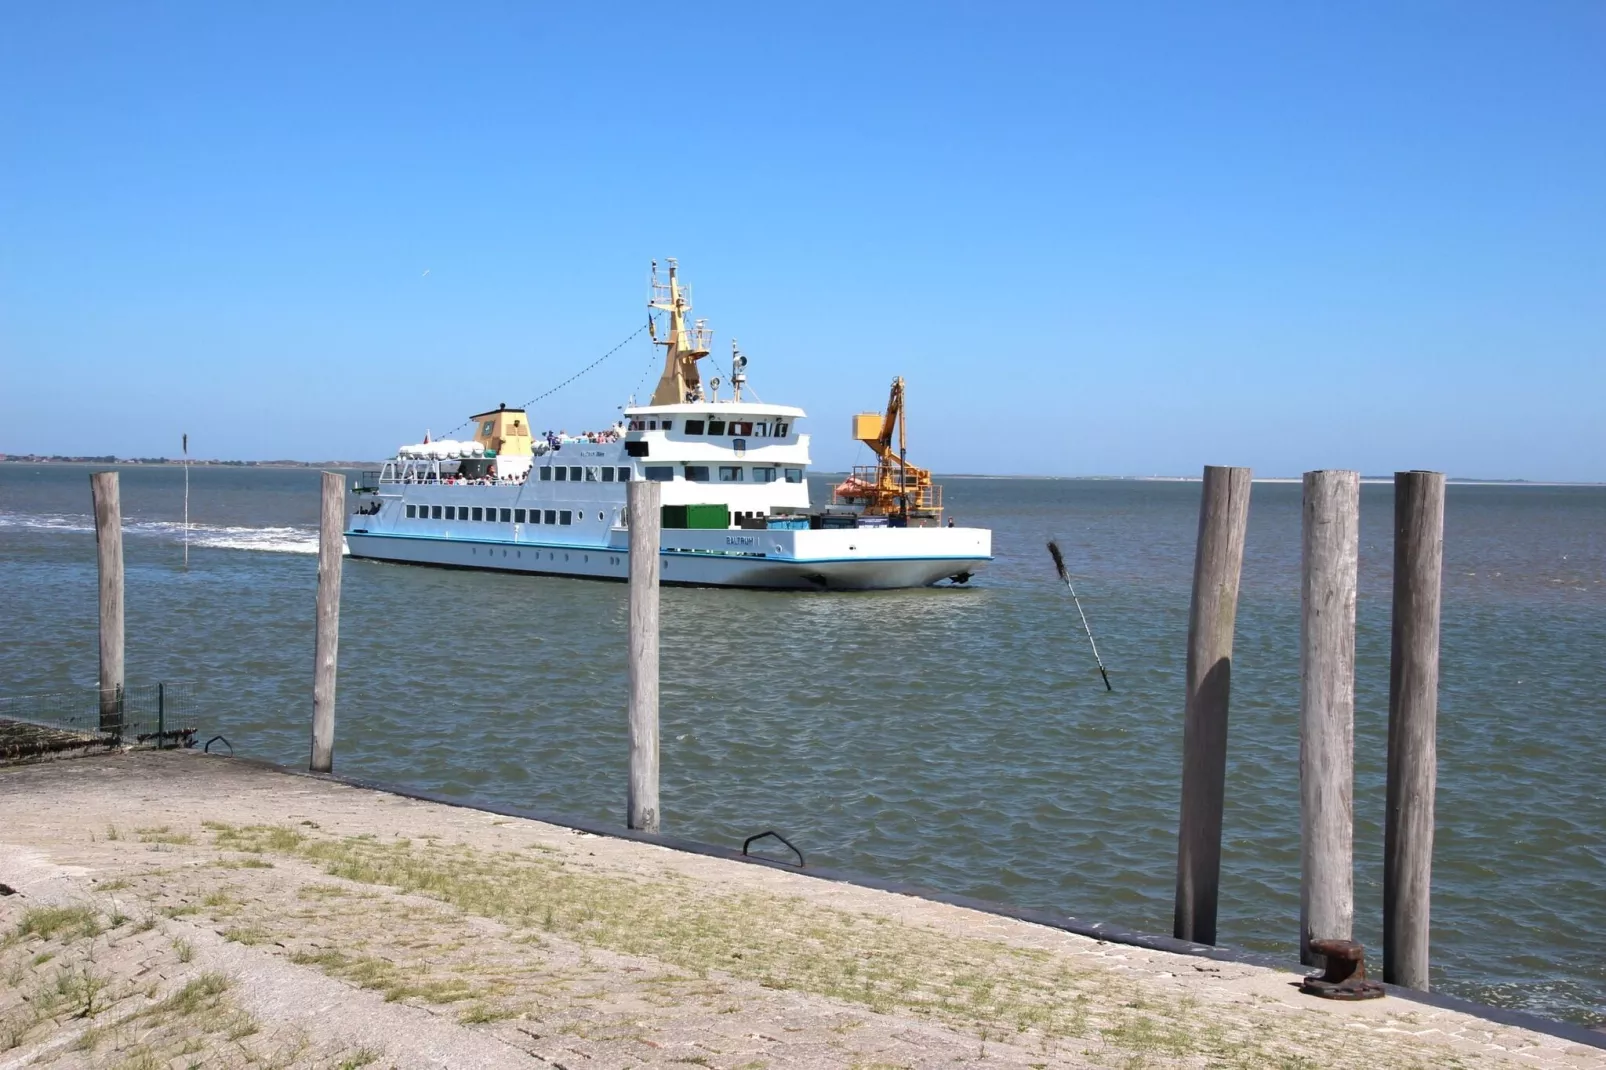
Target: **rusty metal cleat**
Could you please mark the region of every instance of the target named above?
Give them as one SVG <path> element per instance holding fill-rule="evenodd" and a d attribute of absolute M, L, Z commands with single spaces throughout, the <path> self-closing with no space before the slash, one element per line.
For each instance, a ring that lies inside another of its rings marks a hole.
<path fill-rule="evenodd" d="M 1310 950 L 1325 957 L 1325 973 L 1307 976 L 1300 986 L 1300 992 L 1324 998 L 1343 1000 L 1359 1000 L 1379 998 L 1386 994 L 1382 983 L 1367 980 L 1363 946 L 1356 941 L 1337 939 L 1319 939 L 1310 941 Z"/>

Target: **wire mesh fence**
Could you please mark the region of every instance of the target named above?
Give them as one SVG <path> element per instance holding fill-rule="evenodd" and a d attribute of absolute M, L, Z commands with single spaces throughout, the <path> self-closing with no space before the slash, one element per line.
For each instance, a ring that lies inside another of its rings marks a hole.
<path fill-rule="evenodd" d="M 0 696 L 0 761 L 13 761 L 46 756 L 130 746 L 167 747 L 192 746 L 196 730 L 191 721 L 193 688 L 186 682 L 163 682 L 110 689 L 88 688 L 29 696 Z"/>

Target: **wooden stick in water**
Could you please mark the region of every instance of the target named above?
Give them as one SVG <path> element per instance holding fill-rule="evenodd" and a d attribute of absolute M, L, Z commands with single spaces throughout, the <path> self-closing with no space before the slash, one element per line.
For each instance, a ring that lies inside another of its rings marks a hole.
<path fill-rule="evenodd" d="M 99 727 L 104 732 L 121 733 L 123 726 L 124 649 L 124 569 L 120 503 L 120 480 L 117 471 L 91 473 L 92 494 L 96 526 L 99 594 Z"/>
<path fill-rule="evenodd" d="M 343 535 L 346 519 L 344 475 L 325 471 L 322 475 L 321 515 L 316 610 L 314 701 L 310 771 L 317 773 L 331 773 L 334 741 L 340 599 L 343 558 Z"/>
<path fill-rule="evenodd" d="M 1236 611 L 1251 486 L 1251 470 L 1243 467 L 1205 466 L 1189 619 L 1182 780 L 1174 933 L 1177 938 L 1205 944 L 1216 943 L 1231 671 Z"/>
<path fill-rule="evenodd" d="M 1353 766 L 1355 643 L 1358 561 L 1359 476 L 1355 471 L 1321 470 L 1304 473 L 1303 486 L 1300 750 L 1301 820 L 1301 962 L 1323 968 L 1327 961 L 1313 946 L 1316 941 L 1353 938 Z"/>
<path fill-rule="evenodd" d="M 1430 885 L 1435 822 L 1437 697 L 1438 691 L 1445 482 L 1442 472 L 1396 472 L 1393 612 L 1386 801 L 1383 940 L 1385 981 L 1425 991 L 1429 989 Z"/>
<path fill-rule="evenodd" d="M 660 829 L 659 774 L 660 768 L 659 679 L 659 644 L 661 483 L 637 480 L 628 483 L 627 495 L 630 548 L 628 582 L 629 757 L 627 803 L 627 828 L 657 833 Z"/>
<path fill-rule="evenodd" d="M 1075 604 L 1091 646 L 1097 665 L 1108 691 L 1113 692 L 1105 667 L 1098 652 L 1092 632 L 1075 590 L 1061 551 L 1055 540 L 1049 540 L 1048 548 L 1060 579 L 1066 584 Z"/>

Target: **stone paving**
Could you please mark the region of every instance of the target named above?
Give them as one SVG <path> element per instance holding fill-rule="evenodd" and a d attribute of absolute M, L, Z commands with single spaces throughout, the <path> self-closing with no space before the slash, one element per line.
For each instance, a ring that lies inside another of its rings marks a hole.
<path fill-rule="evenodd" d="M 1606 1051 L 1397 998 L 1342 1005 L 1299 995 L 1294 974 L 1115 945 L 964 908 L 301 777 L 192 753 L 136 753 L 0 770 L 0 881 L 16 894 L 0 895 L 0 1070 L 29 1066 L 154 1068 L 225 1067 L 723 1067 L 1281 1067 L 1606 1067 Z"/>

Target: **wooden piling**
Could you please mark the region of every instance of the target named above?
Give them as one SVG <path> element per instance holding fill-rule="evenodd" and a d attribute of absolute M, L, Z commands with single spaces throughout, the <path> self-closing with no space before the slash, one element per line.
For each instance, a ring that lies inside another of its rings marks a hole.
<path fill-rule="evenodd" d="M 1395 473 L 1394 575 L 1386 804 L 1383 937 L 1384 979 L 1388 982 L 1425 991 L 1429 989 L 1429 917 L 1436 781 L 1436 732 L 1445 478 L 1441 472 L 1414 471 Z"/>
<path fill-rule="evenodd" d="M 1311 940 L 1352 938 L 1353 918 L 1353 746 L 1356 600 L 1358 567 L 1359 476 L 1355 471 L 1326 470 L 1305 472 L 1303 502 L 1300 740 L 1301 821 L 1301 961 L 1308 965 L 1324 966 L 1323 958 L 1311 949 Z"/>
<path fill-rule="evenodd" d="M 96 525 L 99 589 L 99 726 L 102 731 L 121 732 L 123 725 L 124 653 L 124 570 L 120 505 L 120 484 L 118 472 L 110 471 L 91 473 L 92 496 Z"/>
<path fill-rule="evenodd" d="M 629 772 L 626 825 L 630 828 L 657 833 L 660 826 L 659 786 L 659 553 L 661 525 L 661 485 L 655 482 L 633 481 L 628 486 L 629 549 L 628 640 L 629 672 Z"/>
<path fill-rule="evenodd" d="M 322 476 L 322 489 L 316 620 L 314 696 L 310 770 L 316 773 L 331 773 L 334 739 L 340 599 L 343 558 L 343 532 L 346 518 L 345 497 L 345 476 L 326 471 Z"/>
<path fill-rule="evenodd" d="M 1204 473 L 1190 612 L 1186 683 L 1182 793 L 1179 825 L 1174 930 L 1176 938 L 1214 945 L 1216 933 L 1230 682 L 1235 619 L 1251 485 L 1249 468 L 1206 466 Z"/>

